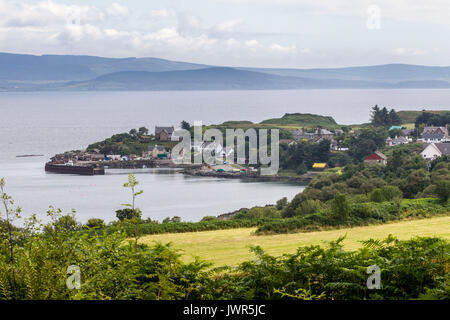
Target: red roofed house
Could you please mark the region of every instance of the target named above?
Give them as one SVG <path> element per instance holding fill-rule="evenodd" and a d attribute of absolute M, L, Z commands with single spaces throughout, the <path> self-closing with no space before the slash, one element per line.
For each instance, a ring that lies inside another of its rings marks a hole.
<path fill-rule="evenodd" d="M 387 158 L 384 154 L 379 151 L 376 151 L 364 159 L 364 162 L 374 164 L 381 164 L 386 165 L 387 163 Z"/>

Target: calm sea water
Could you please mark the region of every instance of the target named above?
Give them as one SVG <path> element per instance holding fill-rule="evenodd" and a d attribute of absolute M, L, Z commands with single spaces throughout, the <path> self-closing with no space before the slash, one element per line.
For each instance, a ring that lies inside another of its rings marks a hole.
<path fill-rule="evenodd" d="M 191 122 L 201 120 L 205 124 L 215 124 L 230 120 L 249 120 L 255 122 L 293 112 L 313 113 L 334 117 L 338 123 L 347 124 L 367 122 L 370 116 L 370 108 L 375 104 L 394 108 L 398 110 L 418 110 L 425 109 L 450 110 L 450 90 L 437 90 L 306 90 L 284 91 L 224 91 L 190 92 L 62 92 L 36 93 L 0 93 L 0 176 L 7 179 L 9 192 L 23 207 L 26 214 L 37 213 L 43 218 L 46 207 L 52 204 L 65 210 L 76 209 L 78 218 L 83 221 L 91 217 L 101 217 L 108 221 L 114 219 L 114 210 L 120 208 L 120 204 L 128 201 L 128 194 L 121 186 L 126 180 L 127 171 L 108 171 L 105 176 L 86 177 L 46 174 L 42 168 L 48 158 L 56 153 L 69 150 L 84 148 L 91 143 L 108 137 L 113 134 L 144 126 L 152 131 L 155 125 L 177 125 L 183 120 Z M 149 170 L 137 170 L 136 174 L 145 193 L 137 202 L 145 216 L 160 220 L 168 216 L 181 216 L 184 220 L 195 221 L 206 215 L 216 215 L 241 208 L 272 203 L 284 196 L 291 198 L 304 188 L 300 186 L 276 183 L 261 183 L 230 180 L 186 177 L 176 172 Z M 38 158 L 15 158 L 25 154 L 44 154 Z"/>

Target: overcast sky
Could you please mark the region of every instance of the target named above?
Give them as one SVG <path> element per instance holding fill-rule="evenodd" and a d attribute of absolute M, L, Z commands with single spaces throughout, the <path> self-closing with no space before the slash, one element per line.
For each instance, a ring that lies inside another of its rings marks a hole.
<path fill-rule="evenodd" d="M 450 65 L 450 0 L 207 0 L 87 1 L 54 0 L 50 1 L 12 0 L 0 0 L 0 52 L 40 54 L 78 54 L 114 57 L 156 57 L 168 59 L 217 65 L 267 67 L 293 67 L 297 68 L 354 66 L 393 63 L 405 63 L 429 65 Z"/>

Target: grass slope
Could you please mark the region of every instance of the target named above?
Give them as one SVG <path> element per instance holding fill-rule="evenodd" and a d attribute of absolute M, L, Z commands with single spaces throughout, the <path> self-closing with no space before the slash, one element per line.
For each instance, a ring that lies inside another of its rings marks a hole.
<path fill-rule="evenodd" d="M 402 124 L 414 124 L 417 117 L 421 115 L 422 113 L 422 111 L 399 111 L 397 112 L 402 122 Z M 441 114 L 442 115 L 450 111 L 434 111 L 426 110 L 427 113 Z"/>
<path fill-rule="evenodd" d="M 345 249 L 352 250 L 361 246 L 360 241 L 371 239 L 384 239 L 391 233 L 401 239 L 409 239 L 415 236 L 435 236 L 450 239 L 450 216 L 436 218 L 406 221 L 397 223 L 317 232 L 262 236 L 253 235 L 255 228 L 236 229 L 193 233 L 152 235 L 141 238 L 142 243 L 151 243 L 155 241 L 164 243 L 172 242 L 175 248 L 182 250 L 183 258 L 187 261 L 193 261 L 195 256 L 214 262 L 216 266 L 229 265 L 235 265 L 253 257 L 249 250 L 250 245 L 259 245 L 272 255 L 281 255 L 285 253 L 293 253 L 298 247 L 315 244 L 320 244 L 324 241 L 330 241 L 347 234 L 345 241 Z"/>
<path fill-rule="evenodd" d="M 319 126 L 327 128 L 331 128 L 338 127 L 338 125 L 335 120 L 331 117 L 327 116 L 322 116 L 313 114 L 309 114 L 295 113 L 291 114 L 287 113 L 283 117 L 279 118 L 270 119 L 262 121 L 261 124 L 273 124 L 285 126 L 293 125 L 296 126 L 315 127 Z"/>

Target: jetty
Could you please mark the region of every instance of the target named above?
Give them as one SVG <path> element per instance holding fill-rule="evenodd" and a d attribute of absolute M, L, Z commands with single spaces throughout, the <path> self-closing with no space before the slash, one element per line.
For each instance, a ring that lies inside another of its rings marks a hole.
<path fill-rule="evenodd" d="M 54 173 L 63 174 L 94 175 L 105 175 L 105 169 L 135 169 L 158 168 L 168 168 L 191 169 L 198 169 L 202 165 L 190 164 L 180 165 L 176 164 L 169 159 L 159 159 L 145 160 L 142 159 L 138 160 L 133 160 L 93 161 L 50 161 L 45 164 L 45 171 Z"/>
<path fill-rule="evenodd" d="M 54 173 L 63 174 L 72 174 L 92 176 L 95 175 L 104 175 L 106 170 L 102 167 L 100 167 L 85 165 L 70 165 L 64 164 L 46 163 L 45 167 L 45 171 Z"/>

